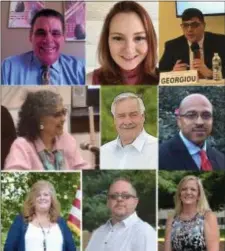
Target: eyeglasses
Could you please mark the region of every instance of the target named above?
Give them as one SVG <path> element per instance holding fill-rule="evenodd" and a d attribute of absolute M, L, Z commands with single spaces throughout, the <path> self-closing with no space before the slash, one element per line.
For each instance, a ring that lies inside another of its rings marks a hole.
<path fill-rule="evenodd" d="M 118 200 L 120 196 L 123 200 L 129 200 L 131 198 L 136 198 L 136 196 L 130 194 L 124 193 L 119 194 L 121 193 L 116 193 L 114 194 L 108 194 L 108 198 L 114 200 Z"/>
<path fill-rule="evenodd" d="M 181 26 L 183 29 L 188 29 L 189 27 L 192 28 L 197 28 L 202 24 L 199 22 L 193 22 L 189 23 L 182 23 Z"/>
<path fill-rule="evenodd" d="M 199 117 L 199 115 L 202 119 L 203 120 L 207 121 L 211 119 L 212 119 L 213 116 L 211 112 L 204 112 L 200 113 L 196 112 L 188 112 L 184 114 L 180 114 L 177 116 L 184 117 L 189 120 L 197 120 Z"/>
<path fill-rule="evenodd" d="M 65 116 L 67 114 L 67 110 L 68 109 L 64 108 L 60 111 L 58 111 L 51 115 L 54 117 L 56 117 Z"/>

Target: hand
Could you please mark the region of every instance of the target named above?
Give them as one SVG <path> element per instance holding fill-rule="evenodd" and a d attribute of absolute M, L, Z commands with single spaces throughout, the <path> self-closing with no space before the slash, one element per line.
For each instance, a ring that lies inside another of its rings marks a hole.
<path fill-rule="evenodd" d="M 204 78 L 211 78 L 213 74 L 212 75 L 212 70 L 211 70 L 205 65 L 203 60 L 201 59 L 194 59 L 192 63 L 193 67 L 193 69 L 197 70 Z"/>
<path fill-rule="evenodd" d="M 173 71 L 186 71 L 189 66 L 189 65 L 185 63 L 180 63 L 183 61 L 181 60 L 177 60 L 176 63 L 173 68 Z"/>

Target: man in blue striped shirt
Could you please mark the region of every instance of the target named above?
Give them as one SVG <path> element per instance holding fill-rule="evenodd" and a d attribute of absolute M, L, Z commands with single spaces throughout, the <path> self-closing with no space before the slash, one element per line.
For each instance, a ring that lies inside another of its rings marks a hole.
<path fill-rule="evenodd" d="M 83 63 L 72 56 L 61 54 L 61 50 L 64 44 L 64 35 L 65 31 L 64 24 L 64 17 L 58 12 L 51 9 L 43 9 L 35 14 L 31 22 L 31 28 L 29 38 L 30 41 L 34 50 L 20 55 L 10 57 L 5 59 L 2 64 L 2 69 L 1 84 L 6 85 L 39 85 L 43 84 L 60 85 L 81 85 L 85 84 L 85 68 Z"/>

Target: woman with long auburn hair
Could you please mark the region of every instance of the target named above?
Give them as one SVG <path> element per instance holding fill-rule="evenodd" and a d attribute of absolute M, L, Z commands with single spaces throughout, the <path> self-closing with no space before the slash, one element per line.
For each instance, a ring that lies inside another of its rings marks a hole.
<path fill-rule="evenodd" d="M 133 1 L 122 1 L 117 3 L 116 3 L 107 15 L 103 26 L 98 47 L 98 57 L 101 67 L 88 74 L 87 79 L 88 84 L 99 85 L 117 85 L 121 84 L 130 85 L 140 85 L 138 84 L 153 85 L 158 84 L 158 76 L 156 71 L 157 57 L 157 40 L 155 31 L 149 15 L 145 9 L 139 4 Z"/>

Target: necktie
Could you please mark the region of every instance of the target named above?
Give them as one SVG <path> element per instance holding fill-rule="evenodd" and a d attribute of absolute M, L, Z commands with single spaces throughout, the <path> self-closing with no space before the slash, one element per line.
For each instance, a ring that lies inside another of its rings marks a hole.
<path fill-rule="evenodd" d="M 49 85 L 50 83 L 50 67 L 45 65 L 43 66 L 42 67 L 41 82 L 42 85 Z"/>
<path fill-rule="evenodd" d="M 213 170 L 212 166 L 207 156 L 205 151 L 203 150 L 200 151 L 201 163 L 201 170 L 204 171 L 209 171 Z"/>

